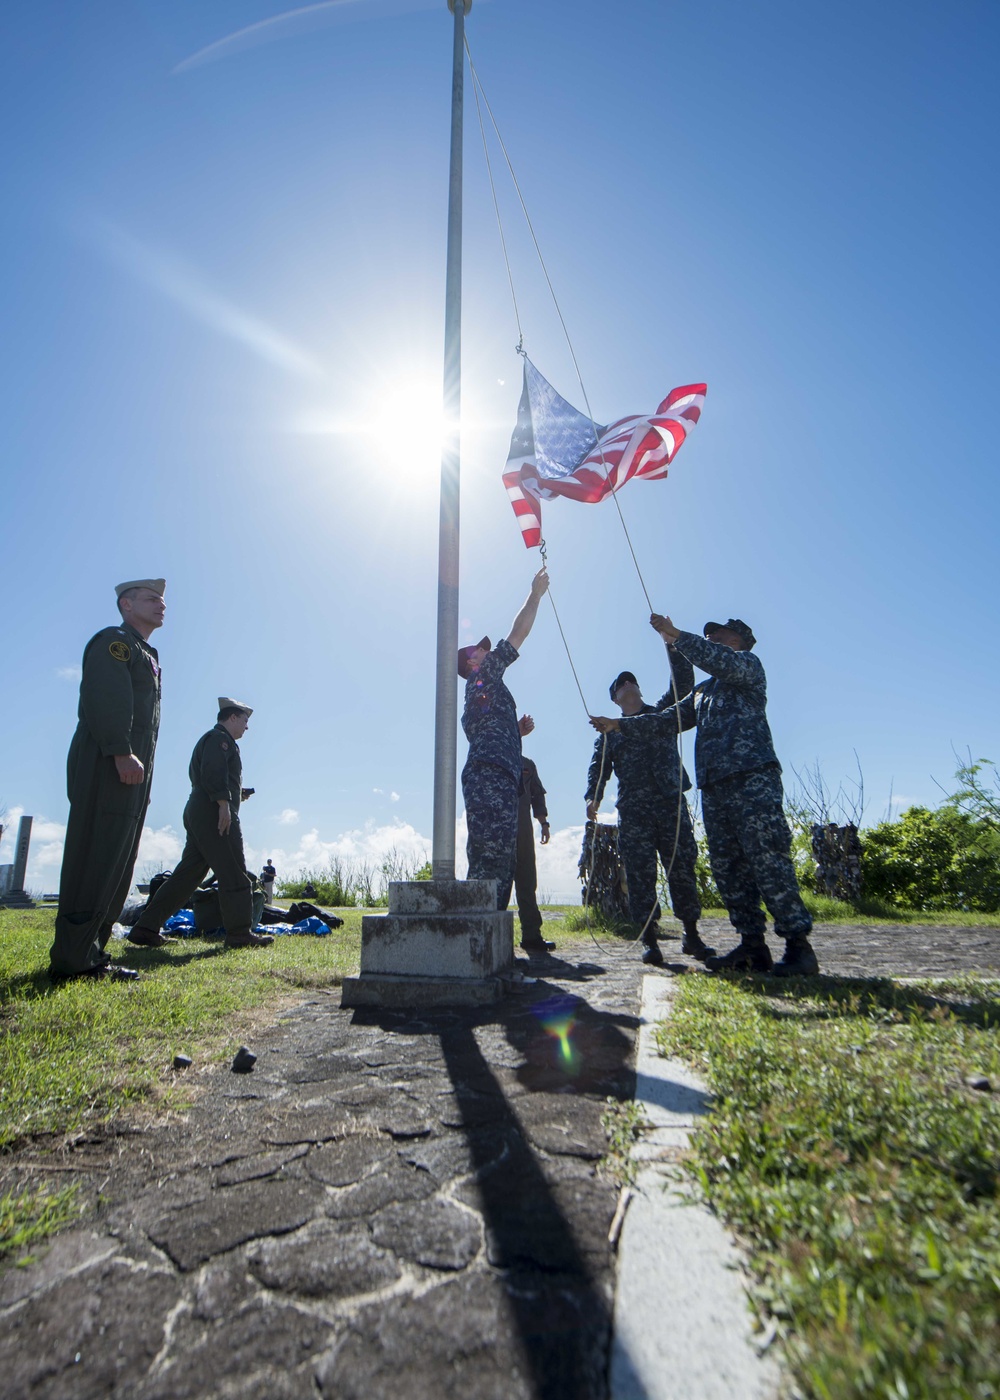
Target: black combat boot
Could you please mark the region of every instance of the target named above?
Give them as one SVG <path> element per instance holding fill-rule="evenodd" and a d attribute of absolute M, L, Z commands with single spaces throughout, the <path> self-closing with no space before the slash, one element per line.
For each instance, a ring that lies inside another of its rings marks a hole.
<path fill-rule="evenodd" d="M 756 939 L 743 938 L 739 944 L 726 955 L 709 957 L 705 964 L 709 971 L 734 971 L 766 974 L 772 970 L 772 958 L 765 939 L 761 936 Z"/>
<path fill-rule="evenodd" d="M 704 943 L 698 930 L 696 922 L 684 923 L 684 932 L 681 951 L 685 955 L 705 963 L 709 958 L 717 956 L 716 949 Z"/>
<path fill-rule="evenodd" d="M 658 967 L 663 966 L 664 960 L 656 938 L 650 934 L 646 934 L 642 940 L 644 947 L 642 962 L 647 965 Z"/>
<path fill-rule="evenodd" d="M 786 947 L 783 957 L 773 968 L 774 975 L 779 977 L 810 976 L 818 974 L 819 968 L 817 957 L 807 937 L 801 935 L 786 938 Z"/>

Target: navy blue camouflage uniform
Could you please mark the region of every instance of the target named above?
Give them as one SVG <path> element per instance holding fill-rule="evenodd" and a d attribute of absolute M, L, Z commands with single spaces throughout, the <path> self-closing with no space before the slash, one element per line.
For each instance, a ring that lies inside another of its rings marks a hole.
<path fill-rule="evenodd" d="M 468 826 L 468 879 L 494 879 L 497 883 L 497 908 L 507 909 L 514 877 L 519 799 L 522 777 L 521 739 L 515 702 L 503 681 L 504 672 L 520 655 L 506 638 L 485 655 L 479 669 L 467 677 L 462 726 L 469 743 L 469 755 L 461 776 Z"/>
<path fill-rule="evenodd" d="M 667 706 L 657 718 L 622 718 L 622 729 L 646 724 L 667 733 L 676 732 L 678 708 L 683 730 L 697 726 L 696 771 L 713 876 L 732 922 L 744 942 L 761 942 L 766 925 L 762 901 L 773 916 L 776 934 L 787 939 L 806 938 L 812 927 L 812 918 L 802 901 L 791 856 L 791 834 L 784 815 L 781 771 L 766 716 L 766 677 L 759 658 L 747 650 L 736 650 L 692 633 L 681 631 L 674 648 L 710 676 L 676 707 Z"/>
<path fill-rule="evenodd" d="M 660 916 L 657 892 L 657 854 L 664 865 L 673 913 L 684 924 L 696 923 L 701 913 L 696 876 L 697 848 L 689 810 L 683 795 L 692 785 L 682 764 L 676 742 L 678 731 L 675 717 L 672 730 L 660 725 L 631 725 L 598 738 L 588 774 L 586 801 L 599 803 L 612 769 L 618 780 L 619 847 L 625 868 L 631 921 L 644 930 Z M 683 655 L 670 649 L 672 686 L 655 707 L 645 704 L 637 716 L 653 716 L 693 689 L 694 669 Z"/>

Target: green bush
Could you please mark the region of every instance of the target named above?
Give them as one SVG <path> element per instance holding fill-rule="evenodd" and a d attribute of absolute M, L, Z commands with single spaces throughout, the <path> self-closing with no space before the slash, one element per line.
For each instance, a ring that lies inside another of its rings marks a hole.
<path fill-rule="evenodd" d="M 862 833 L 862 875 L 864 896 L 901 909 L 995 912 L 1000 910 L 1000 833 L 987 818 L 975 816 L 949 803 L 933 811 L 920 807 L 911 807 L 896 821 L 884 821 Z"/>

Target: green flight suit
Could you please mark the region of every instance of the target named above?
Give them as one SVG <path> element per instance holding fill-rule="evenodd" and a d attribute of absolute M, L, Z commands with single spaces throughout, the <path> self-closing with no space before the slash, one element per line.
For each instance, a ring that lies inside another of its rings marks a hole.
<path fill-rule="evenodd" d="M 70 807 L 61 874 L 55 936 L 50 955 L 52 972 L 63 975 L 75 975 L 108 960 L 104 951 L 128 894 L 149 799 L 160 712 L 161 677 L 157 651 L 131 626 L 124 624 L 106 628 L 94 635 L 84 651 L 77 727 L 68 754 L 67 779 Z M 145 765 L 141 784 L 126 785 L 119 779 L 114 758 L 132 753 Z"/>
<path fill-rule="evenodd" d="M 246 868 L 239 814 L 242 786 L 242 764 L 238 744 L 223 724 L 218 724 L 196 743 L 189 769 L 192 790 L 183 817 L 187 839 L 180 862 L 140 915 L 139 927 L 156 930 L 179 909 L 187 907 L 194 891 L 211 869 L 217 877 L 223 923 L 229 936 L 253 928 L 252 884 Z M 221 837 L 218 828 L 220 799 L 229 801 L 232 820 L 229 831 Z"/>

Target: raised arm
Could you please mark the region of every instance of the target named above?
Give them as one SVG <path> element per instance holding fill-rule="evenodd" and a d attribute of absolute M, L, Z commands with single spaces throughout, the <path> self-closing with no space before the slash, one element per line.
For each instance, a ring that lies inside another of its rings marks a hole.
<path fill-rule="evenodd" d="M 694 669 L 690 661 L 671 644 L 667 642 L 666 646 L 671 674 L 671 682 L 669 688 L 657 703 L 655 708 L 662 710 L 690 695 L 694 687 Z"/>
<path fill-rule="evenodd" d="M 507 640 L 514 649 L 519 651 L 530 632 L 535 620 L 540 600 L 549 587 L 547 570 L 543 567 L 534 577 L 528 597 L 514 620 Z"/>
<path fill-rule="evenodd" d="M 761 688 L 766 685 L 763 667 L 758 657 L 748 650 L 736 650 L 728 646 L 713 642 L 697 634 L 678 629 L 668 616 L 653 613 L 650 618 L 651 625 L 663 638 L 667 644 L 710 675 L 730 684 Z"/>

